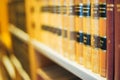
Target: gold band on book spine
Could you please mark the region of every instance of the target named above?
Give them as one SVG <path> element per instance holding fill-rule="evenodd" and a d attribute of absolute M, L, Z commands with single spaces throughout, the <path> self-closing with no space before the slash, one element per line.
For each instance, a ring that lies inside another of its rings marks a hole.
<path fill-rule="evenodd" d="M 107 11 L 113 11 L 114 5 L 115 4 L 107 4 Z"/>
<path fill-rule="evenodd" d="M 120 4 L 117 4 L 116 7 L 117 7 L 117 11 L 120 12 Z"/>

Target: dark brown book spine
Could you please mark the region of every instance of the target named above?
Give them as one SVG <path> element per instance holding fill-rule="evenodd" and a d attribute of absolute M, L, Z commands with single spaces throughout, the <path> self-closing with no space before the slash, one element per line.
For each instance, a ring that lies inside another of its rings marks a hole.
<path fill-rule="evenodd" d="M 114 0 L 115 2 L 115 79 L 113 80 L 120 80 L 120 0 Z"/>
<path fill-rule="evenodd" d="M 109 80 L 113 80 L 114 78 L 114 0 L 107 0 L 107 79 Z"/>

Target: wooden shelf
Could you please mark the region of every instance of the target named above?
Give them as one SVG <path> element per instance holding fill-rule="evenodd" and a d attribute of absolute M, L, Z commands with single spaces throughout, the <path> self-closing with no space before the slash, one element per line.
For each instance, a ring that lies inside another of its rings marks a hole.
<path fill-rule="evenodd" d="M 55 64 L 53 65 L 51 65 L 46 67 L 42 67 L 37 70 L 37 75 L 41 77 L 45 80 L 82 80 L 80 79 L 66 70 L 59 66 Z M 57 73 L 57 74 L 56 75 L 56 73 Z"/>
<path fill-rule="evenodd" d="M 13 25 L 11 23 L 9 30 L 10 32 L 25 42 L 27 42 L 27 44 L 30 39 L 28 35 L 29 34 L 27 34 L 23 31 L 17 28 Z"/>
<path fill-rule="evenodd" d="M 13 26 L 10 26 L 10 32 L 13 34 L 26 42 L 31 41 L 31 42 L 36 49 L 42 53 L 40 54 L 42 54 L 50 59 L 61 66 L 62 67 L 64 68 L 75 75 L 84 80 L 105 80 L 107 79 L 100 76 L 101 75 L 96 74 L 80 65 L 75 62 L 69 60 L 58 53 L 50 48 L 50 47 L 47 46 L 34 39 L 30 40 L 28 39 L 30 39 L 28 35 L 22 31 L 17 28 Z"/>

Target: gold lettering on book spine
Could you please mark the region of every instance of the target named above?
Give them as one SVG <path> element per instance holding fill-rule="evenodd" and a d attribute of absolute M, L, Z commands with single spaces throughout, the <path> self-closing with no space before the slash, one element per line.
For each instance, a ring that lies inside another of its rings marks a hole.
<path fill-rule="evenodd" d="M 113 11 L 114 9 L 114 4 L 107 4 L 107 11 Z"/>
<path fill-rule="evenodd" d="M 120 4 L 117 4 L 116 7 L 117 7 L 117 11 L 120 12 Z"/>

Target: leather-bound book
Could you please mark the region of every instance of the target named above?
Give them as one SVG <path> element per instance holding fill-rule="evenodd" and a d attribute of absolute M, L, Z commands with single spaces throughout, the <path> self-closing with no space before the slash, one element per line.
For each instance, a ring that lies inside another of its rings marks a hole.
<path fill-rule="evenodd" d="M 115 2 L 115 79 L 113 80 L 120 80 L 120 0 L 114 0 Z"/>
<path fill-rule="evenodd" d="M 115 55 L 114 50 L 114 28 L 115 30 L 114 24 L 115 20 L 114 22 L 114 0 L 106 0 L 107 4 L 107 25 L 106 23 L 107 26 L 107 30 L 106 28 L 107 32 L 107 79 L 109 80 L 113 80 L 114 78 L 114 53 Z"/>

